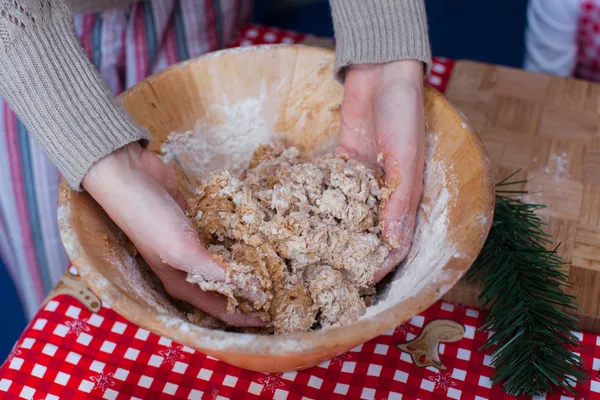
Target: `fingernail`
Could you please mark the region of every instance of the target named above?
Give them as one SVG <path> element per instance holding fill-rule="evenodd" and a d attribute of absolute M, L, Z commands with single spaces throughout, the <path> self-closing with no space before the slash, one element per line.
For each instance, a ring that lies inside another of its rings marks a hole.
<path fill-rule="evenodd" d="M 344 160 L 346 160 L 350 158 L 349 154 L 346 150 L 340 149 L 338 148 L 335 153 L 335 156 L 340 158 Z"/>

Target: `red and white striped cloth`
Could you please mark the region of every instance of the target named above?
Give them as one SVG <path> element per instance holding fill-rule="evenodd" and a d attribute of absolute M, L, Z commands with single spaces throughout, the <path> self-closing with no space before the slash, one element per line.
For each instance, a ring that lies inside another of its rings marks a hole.
<path fill-rule="evenodd" d="M 111 90 L 116 94 L 172 64 L 219 49 L 237 39 L 239 29 L 245 25 L 251 10 L 251 2 L 236 0 L 149 0 L 141 1 L 126 8 L 75 16 L 73 21 L 74 31 L 87 55 Z M 58 171 L 47 157 L 43 149 L 28 133 L 26 128 L 6 103 L 0 99 L 0 256 L 19 293 L 22 304 L 28 318 L 32 318 L 45 297 L 60 278 L 69 262 L 60 239 L 56 216 L 59 179 Z"/>

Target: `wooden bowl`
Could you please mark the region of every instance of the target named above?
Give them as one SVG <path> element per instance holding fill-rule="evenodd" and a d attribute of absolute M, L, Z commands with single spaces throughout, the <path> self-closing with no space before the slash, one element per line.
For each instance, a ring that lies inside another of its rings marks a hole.
<path fill-rule="evenodd" d="M 64 181 L 61 185 L 58 215 L 63 242 L 72 261 L 89 287 L 107 304 L 124 317 L 140 326 L 233 365 L 250 370 L 275 373 L 312 367 L 390 330 L 426 309 L 443 296 L 466 272 L 482 248 L 492 221 L 494 200 L 494 192 L 489 163 L 480 140 L 457 111 L 434 89 L 425 87 L 426 128 L 428 133 L 424 197 L 417 218 L 417 230 L 409 257 L 379 289 L 376 302 L 361 319 L 347 326 L 283 336 L 267 336 L 226 332 L 201 328 L 189 323 L 164 295 L 160 285 L 132 253 L 123 234 L 88 194 L 70 191 Z M 344 88 L 332 78 L 333 53 L 329 50 L 300 46 L 283 45 L 254 47 L 222 51 L 174 66 L 145 80 L 121 95 L 122 104 L 138 123 L 148 128 L 154 137 L 150 148 L 158 152 L 169 135 L 194 130 L 210 135 L 213 147 L 205 154 L 196 153 L 197 147 L 187 156 L 204 157 L 201 165 L 181 155 L 188 163 L 188 175 L 207 173 L 210 169 L 239 166 L 248 160 L 256 145 L 277 136 L 308 153 L 319 154 L 333 148 L 340 125 L 340 106 Z"/>

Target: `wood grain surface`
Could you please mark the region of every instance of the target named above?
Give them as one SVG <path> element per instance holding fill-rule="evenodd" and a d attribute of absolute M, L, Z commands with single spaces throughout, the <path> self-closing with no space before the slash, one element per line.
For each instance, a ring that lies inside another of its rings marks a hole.
<path fill-rule="evenodd" d="M 572 286 L 566 290 L 576 296 L 581 329 L 600 333 L 600 91 L 600 85 L 578 80 L 566 79 L 466 61 L 457 62 L 445 95 L 467 118 L 472 127 L 482 138 L 490 158 L 496 180 L 500 180 L 519 169 L 523 170 L 517 177 L 529 181 L 524 186 L 530 193 L 523 198 L 527 201 L 547 205 L 539 214 L 547 224 L 546 231 L 553 236 L 554 246 L 560 243 L 559 252 L 565 262 Z M 479 288 L 462 280 L 445 298 L 452 301 L 475 305 Z"/>

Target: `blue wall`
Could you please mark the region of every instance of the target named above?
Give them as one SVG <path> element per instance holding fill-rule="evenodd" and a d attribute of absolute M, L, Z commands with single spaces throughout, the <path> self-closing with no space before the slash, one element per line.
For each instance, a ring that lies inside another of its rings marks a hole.
<path fill-rule="evenodd" d="M 426 5 L 430 30 L 430 38 L 434 55 L 458 59 L 467 59 L 518 67 L 522 65 L 524 46 L 523 38 L 526 20 L 526 0 L 483 1 L 479 0 L 426 0 Z M 258 23 L 324 36 L 333 37 L 333 30 L 327 0 L 320 0 L 317 4 L 298 8 L 292 11 L 270 14 L 268 9 L 272 1 L 258 0 L 256 4 L 257 10 L 255 17 Z"/>
<path fill-rule="evenodd" d="M 5 267 L 0 258 L 0 364 L 4 361 L 25 327 L 26 323 L 22 307 L 11 277 L 9 276 Z"/>

